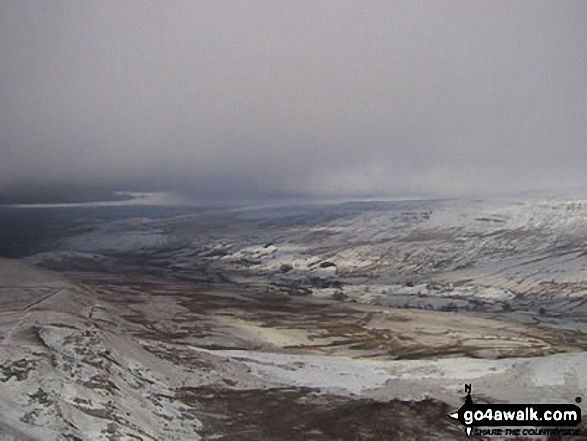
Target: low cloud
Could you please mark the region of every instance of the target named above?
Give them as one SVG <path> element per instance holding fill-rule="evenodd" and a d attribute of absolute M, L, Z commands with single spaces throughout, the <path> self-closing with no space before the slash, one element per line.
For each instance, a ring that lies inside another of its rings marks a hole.
<path fill-rule="evenodd" d="M 585 2 L 507 1 L 456 2 L 276 2 L 254 1 L 244 3 L 173 1 L 159 4 L 136 1 L 79 2 L 58 0 L 49 4 L 8 1 L 0 5 L 0 194 L 5 199 L 62 199 L 67 196 L 99 198 L 113 190 L 177 191 L 198 199 L 228 199 L 290 196 L 435 195 L 496 192 L 585 186 L 587 90 L 585 85 L 587 28 L 582 23 L 587 11 Z"/>

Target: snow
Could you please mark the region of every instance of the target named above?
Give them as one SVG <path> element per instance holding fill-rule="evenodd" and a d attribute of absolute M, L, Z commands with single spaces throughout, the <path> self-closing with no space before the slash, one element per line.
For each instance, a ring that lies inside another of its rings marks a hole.
<path fill-rule="evenodd" d="M 485 380 L 490 382 L 496 389 L 507 387 L 511 378 L 516 378 L 520 386 L 511 386 L 522 389 L 527 381 L 538 387 L 551 386 L 566 387 L 579 395 L 587 393 L 587 377 L 583 374 L 587 361 L 587 352 L 559 354 L 533 358 L 513 358 L 493 360 L 465 357 L 461 357 L 419 360 L 373 360 L 340 356 L 327 356 L 307 354 L 295 354 L 234 350 L 209 350 L 197 347 L 191 347 L 195 351 L 244 362 L 254 374 L 268 382 L 284 386 L 310 387 L 333 391 L 345 390 L 350 393 L 359 394 L 371 389 L 381 388 L 389 381 L 401 381 L 416 383 L 426 380 L 436 388 L 449 388 L 454 384 L 467 383 Z"/>

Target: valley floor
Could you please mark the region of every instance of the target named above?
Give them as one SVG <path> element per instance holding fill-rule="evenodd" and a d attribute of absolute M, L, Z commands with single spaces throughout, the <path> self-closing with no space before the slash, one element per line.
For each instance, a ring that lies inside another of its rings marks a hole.
<path fill-rule="evenodd" d="M 564 402 L 587 393 L 587 378 L 583 373 L 587 354 L 572 331 L 559 331 L 448 312 L 410 310 L 271 293 L 254 293 L 162 279 L 85 273 L 70 278 L 17 261 L 1 260 L 0 273 L 0 391 L 1 439 L 108 439 L 218 439 L 263 440 L 300 439 L 466 439 L 461 427 L 446 418 L 446 414 L 462 405 L 464 383 L 473 383 L 476 400 L 499 402 Z"/>
<path fill-rule="evenodd" d="M 21 224 L 39 226 L 40 235 L 9 249 L 23 259 L 0 259 L 0 440 L 385 440 L 467 440 L 463 427 L 446 416 L 464 403 L 464 384 L 472 384 L 475 403 L 571 403 L 587 397 L 587 202 L 574 199 L 526 200 L 500 201 L 394 201 L 295 206 L 214 208 L 158 207 L 97 207 L 4 209 L 6 232 L 18 231 Z"/>

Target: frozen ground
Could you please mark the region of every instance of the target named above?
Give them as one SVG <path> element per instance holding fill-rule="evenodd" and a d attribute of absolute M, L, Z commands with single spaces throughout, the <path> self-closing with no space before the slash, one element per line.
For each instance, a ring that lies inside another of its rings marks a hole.
<path fill-rule="evenodd" d="M 464 383 L 472 383 L 478 400 L 500 402 L 570 402 L 587 395 L 587 355 L 587 201 L 574 197 L 473 201 L 378 201 L 280 206 L 197 209 L 141 209 L 133 216 L 119 212 L 72 210 L 59 214 L 49 239 L 39 242 L 24 260 L 53 272 L 16 261 L 0 260 L 0 383 L 1 423 L 7 439 L 203 439 L 464 439 L 461 429 L 444 417 L 447 411 L 462 404 Z"/>

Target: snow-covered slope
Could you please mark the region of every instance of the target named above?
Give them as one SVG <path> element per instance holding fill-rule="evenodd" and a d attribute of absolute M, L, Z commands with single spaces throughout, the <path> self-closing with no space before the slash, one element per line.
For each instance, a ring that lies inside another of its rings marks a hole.
<path fill-rule="evenodd" d="M 561 314 L 571 314 L 571 321 L 586 321 L 587 305 L 583 300 L 587 294 L 587 200 L 570 197 L 491 199 L 489 200 L 377 201 L 299 206 L 198 211 L 190 215 L 149 218 L 147 213 L 136 219 L 115 220 L 98 225 L 85 233 L 65 234 L 60 242 L 45 252 L 27 257 L 29 261 L 59 270 L 66 269 L 140 272 L 209 283 L 236 282 L 255 289 L 268 289 L 321 297 L 351 298 L 363 302 L 424 309 L 457 310 L 505 314 L 516 320 L 561 324 Z"/>
<path fill-rule="evenodd" d="M 167 398 L 174 396 L 174 390 L 186 375 L 184 371 L 146 351 L 135 341 L 117 333 L 116 317 L 98 313 L 100 308 L 94 293 L 54 273 L 33 267 L 22 262 L 0 259 L 0 439 L 34 440 L 96 440 L 129 439 L 174 440 L 197 439 L 198 420 L 185 414 L 188 410 L 178 402 Z M 19 301 L 22 291 L 32 292 L 25 301 Z"/>

